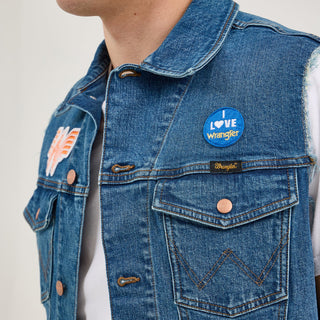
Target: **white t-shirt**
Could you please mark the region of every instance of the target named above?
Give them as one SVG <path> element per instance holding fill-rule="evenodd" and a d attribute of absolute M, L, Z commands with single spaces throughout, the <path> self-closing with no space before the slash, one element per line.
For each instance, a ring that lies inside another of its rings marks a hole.
<path fill-rule="evenodd" d="M 77 320 L 112 320 L 111 314 L 104 253 L 102 242 L 98 179 L 101 155 L 103 131 L 103 125 L 101 125 L 94 144 L 91 156 L 90 185 L 91 187 L 86 207 L 81 254 L 79 281 L 79 290 L 77 316 Z M 313 198 L 315 205 L 314 213 L 311 212 L 312 241 L 313 247 L 315 267 L 315 274 L 320 276 L 320 189 L 319 187 L 320 147 L 320 50 L 315 54 L 310 62 L 306 77 L 306 99 L 307 111 L 309 112 L 310 128 L 314 153 L 318 160 L 312 182 L 310 183 L 309 194 Z"/>

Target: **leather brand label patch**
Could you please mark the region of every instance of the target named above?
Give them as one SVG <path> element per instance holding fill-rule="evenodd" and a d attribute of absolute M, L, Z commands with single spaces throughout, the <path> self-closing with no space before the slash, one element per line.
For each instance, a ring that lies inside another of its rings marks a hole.
<path fill-rule="evenodd" d="M 242 161 L 210 161 L 210 172 L 213 173 L 231 173 L 242 172 Z"/>
<path fill-rule="evenodd" d="M 79 133 L 81 128 L 74 128 L 69 133 L 69 127 L 63 128 L 65 127 L 60 127 L 57 132 L 52 142 L 49 150 L 47 156 L 46 176 L 53 176 L 56 169 L 59 163 L 64 159 L 68 157 L 72 150 L 78 138 Z"/>
<path fill-rule="evenodd" d="M 229 107 L 225 107 L 217 110 L 208 117 L 204 125 L 203 132 L 204 137 L 207 142 L 216 147 L 226 147 L 231 145 L 237 142 L 240 138 L 243 132 L 244 128 L 244 120 L 240 112 L 233 108 Z"/>

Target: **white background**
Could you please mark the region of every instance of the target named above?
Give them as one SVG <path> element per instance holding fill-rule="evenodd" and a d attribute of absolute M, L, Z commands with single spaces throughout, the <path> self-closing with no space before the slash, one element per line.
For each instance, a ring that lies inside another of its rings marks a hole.
<path fill-rule="evenodd" d="M 36 0 L 2 0 L 0 4 L 0 72 L 1 113 L 0 122 L 1 160 L 0 173 L 1 183 L 0 266 L 0 318 L 5 320 L 18 319 L 30 320 L 45 319 L 44 310 L 40 303 L 38 259 L 35 236 L 23 218 L 22 212 L 35 187 L 40 149 L 45 128 L 52 112 L 60 102 L 74 82 L 84 75 L 92 59 L 97 46 L 103 38 L 102 27 L 99 19 L 76 17 L 63 12 L 54 1 Z M 320 0 L 238 0 L 241 10 L 256 14 L 274 20 L 292 28 L 320 35 Z"/>

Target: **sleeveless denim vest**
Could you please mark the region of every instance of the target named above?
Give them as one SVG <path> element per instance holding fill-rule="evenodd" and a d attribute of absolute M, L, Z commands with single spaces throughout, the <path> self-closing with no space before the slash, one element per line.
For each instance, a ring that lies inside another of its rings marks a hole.
<path fill-rule="evenodd" d="M 125 64 L 115 69 L 106 77 L 109 59 L 104 41 L 100 46 L 86 76 L 75 85 L 53 115 L 46 131 L 41 155 L 37 188 L 23 214 L 37 236 L 41 284 L 41 299 L 46 309 L 48 320 L 76 319 L 79 262 L 84 211 L 89 189 L 90 152 L 101 118 L 101 104 L 106 101 L 103 149 L 99 179 L 102 231 L 111 308 L 113 319 L 212 320 L 235 318 L 240 320 L 275 319 L 318 319 L 317 313 L 313 259 L 310 234 L 308 204 L 308 176 L 313 163 L 304 102 L 304 77 L 309 60 L 314 50 L 320 46 L 320 40 L 314 36 L 290 30 L 273 22 L 238 11 L 238 5 L 230 0 L 194 0 L 181 19 L 159 48 L 139 65 Z"/>

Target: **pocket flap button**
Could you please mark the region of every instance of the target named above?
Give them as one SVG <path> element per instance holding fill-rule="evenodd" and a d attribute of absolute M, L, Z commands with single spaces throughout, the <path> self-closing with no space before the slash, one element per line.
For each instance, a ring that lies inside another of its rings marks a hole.
<path fill-rule="evenodd" d="M 58 280 L 56 283 L 56 290 L 58 295 L 61 296 L 63 295 L 64 291 L 63 285 L 61 281 Z"/>
<path fill-rule="evenodd" d="M 71 169 L 71 171 L 70 169 L 67 175 L 67 182 L 70 186 L 71 185 L 75 182 L 76 178 L 76 174 L 75 170 Z"/>
<path fill-rule="evenodd" d="M 217 205 L 217 209 L 219 212 L 224 214 L 229 213 L 232 209 L 232 202 L 228 199 L 222 199 L 218 201 Z"/>

